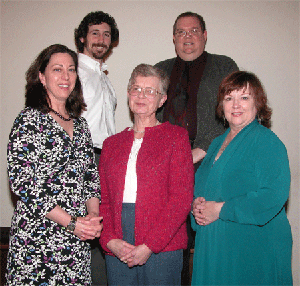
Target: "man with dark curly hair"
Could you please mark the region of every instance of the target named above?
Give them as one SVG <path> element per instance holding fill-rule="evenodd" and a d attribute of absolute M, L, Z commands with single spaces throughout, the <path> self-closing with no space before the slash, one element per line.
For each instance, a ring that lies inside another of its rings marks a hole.
<path fill-rule="evenodd" d="M 108 57 L 113 47 L 117 45 L 119 38 L 119 31 L 116 23 L 113 17 L 102 11 L 96 11 L 88 14 L 84 17 L 77 29 L 75 29 L 75 42 L 78 52 L 78 59 L 79 61 L 78 72 L 82 86 L 84 100 L 87 106 L 86 111 L 81 115 L 86 118 L 91 132 L 94 150 L 97 164 L 98 164 L 101 152 L 103 141 L 108 137 L 116 133 L 115 122 L 115 109 L 117 100 L 113 87 L 106 74 L 107 66 L 103 60 Z M 104 255 L 103 256 L 98 242 L 93 241 L 91 245 L 92 247 L 92 275 L 93 285 L 106 285 L 107 281 L 106 277 Z"/>
<path fill-rule="evenodd" d="M 116 23 L 113 17 L 108 14 L 101 11 L 96 11 L 88 14 L 84 17 L 79 26 L 75 31 L 75 42 L 79 55 L 79 75 L 82 85 L 84 99 L 88 109 L 82 114 L 87 120 L 92 134 L 92 138 L 96 153 L 100 153 L 103 141 L 108 137 L 115 134 L 115 127 L 114 112 L 116 104 L 116 98 L 114 90 L 106 74 L 107 66 L 104 61 L 108 56 L 113 47 L 117 44 L 119 37 L 119 31 Z"/>

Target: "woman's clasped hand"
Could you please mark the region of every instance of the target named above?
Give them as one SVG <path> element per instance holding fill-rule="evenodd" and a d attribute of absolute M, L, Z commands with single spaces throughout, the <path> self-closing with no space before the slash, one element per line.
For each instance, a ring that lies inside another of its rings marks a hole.
<path fill-rule="evenodd" d="M 102 230 L 103 226 L 102 222 L 103 218 L 96 215 L 90 214 L 89 214 L 85 217 L 78 217 L 77 220 L 76 226 L 74 232 L 75 235 L 79 237 L 82 241 L 96 239 L 94 238 L 99 238 Z"/>
<path fill-rule="evenodd" d="M 202 225 L 207 225 L 219 219 L 219 214 L 224 202 L 206 201 L 204 197 L 199 197 L 194 200 L 192 207 L 193 207 L 193 214 L 197 224 Z"/>

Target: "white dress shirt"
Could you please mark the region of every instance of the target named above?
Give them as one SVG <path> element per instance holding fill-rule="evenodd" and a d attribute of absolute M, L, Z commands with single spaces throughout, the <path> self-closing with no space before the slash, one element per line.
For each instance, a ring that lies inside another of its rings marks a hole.
<path fill-rule="evenodd" d="M 103 141 L 108 137 L 116 133 L 115 120 L 115 111 L 117 100 L 113 86 L 104 72 L 107 68 L 107 66 L 104 62 L 100 67 L 100 63 L 89 56 L 79 53 L 78 58 L 79 62 L 78 71 L 79 76 L 82 86 L 84 100 L 87 106 L 87 110 L 82 113 L 82 116 L 87 120 L 91 133 L 94 147 L 102 149 Z"/>

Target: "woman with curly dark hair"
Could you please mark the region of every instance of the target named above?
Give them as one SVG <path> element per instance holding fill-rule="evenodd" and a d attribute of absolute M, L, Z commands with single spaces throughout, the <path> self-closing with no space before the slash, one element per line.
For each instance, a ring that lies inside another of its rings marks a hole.
<path fill-rule="evenodd" d="M 20 199 L 17 203 L 12 220 L 7 268 L 7 285 L 91 285 L 90 262 L 90 247 L 86 240 L 99 237 L 102 229 L 101 218 L 99 214 L 99 178 L 95 162 L 91 138 L 87 123 L 80 115 L 85 106 L 77 73 L 77 54 L 63 45 L 55 44 L 42 51 L 27 71 L 26 76 L 26 107 L 17 117 L 12 128 L 9 138 L 7 159 L 10 188 Z"/>
<path fill-rule="evenodd" d="M 220 85 L 218 97 L 217 115 L 229 125 L 228 130 L 212 142 L 204 159 L 195 176 L 195 184 L 192 225 L 196 232 L 192 285 L 292 285 L 291 264 L 292 236 L 284 206 L 289 196 L 290 178 L 289 163 L 286 148 L 280 140 L 270 129 L 271 110 L 267 103 L 267 98 L 260 81 L 254 74 L 243 71 L 239 71 L 231 74 L 224 79 Z"/>

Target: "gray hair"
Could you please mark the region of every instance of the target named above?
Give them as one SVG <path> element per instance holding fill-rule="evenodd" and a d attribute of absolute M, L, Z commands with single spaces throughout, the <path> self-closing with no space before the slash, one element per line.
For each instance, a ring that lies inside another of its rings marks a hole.
<path fill-rule="evenodd" d="M 139 64 L 139 65 L 135 67 L 131 75 L 127 88 L 129 90 L 135 83 L 136 79 L 138 76 L 145 77 L 155 77 L 159 79 L 160 93 L 165 94 L 167 94 L 167 92 L 169 84 L 169 78 L 167 74 L 164 71 L 157 67 L 151 65 L 145 64 Z"/>

